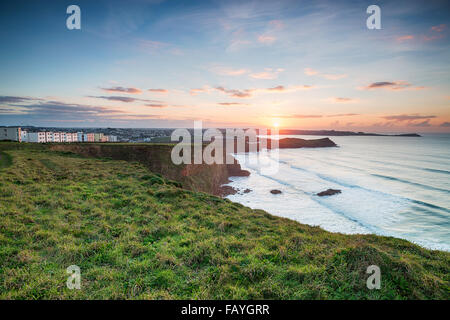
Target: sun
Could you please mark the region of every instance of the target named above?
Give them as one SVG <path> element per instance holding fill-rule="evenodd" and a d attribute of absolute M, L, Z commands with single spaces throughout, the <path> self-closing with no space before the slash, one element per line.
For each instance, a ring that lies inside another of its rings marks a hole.
<path fill-rule="evenodd" d="M 279 127 L 279 123 L 278 122 L 274 122 L 273 125 L 273 127 L 278 128 Z"/>

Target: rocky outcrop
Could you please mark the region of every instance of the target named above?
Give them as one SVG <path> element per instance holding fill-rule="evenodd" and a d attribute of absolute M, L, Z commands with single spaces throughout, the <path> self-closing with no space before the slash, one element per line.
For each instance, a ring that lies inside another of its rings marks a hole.
<path fill-rule="evenodd" d="M 245 152 L 250 152 L 259 151 L 263 148 L 271 149 L 280 148 L 278 149 L 293 148 L 311 148 L 334 147 L 338 146 L 332 141 L 328 138 L 315 139 L 307 140 L 299 138 L 284 138 L 278 140 L 278 146 L 276 140 L 270 139 L 266 139 L 258 138 L 256 142 L 251 143 L 247 138 L 245 142 Z M 235 141 L 234 152 L 238 152 L 238 147 Z"/>
<path fill-rule="evenodd" d="M 317 196 L 323 197 L 324 196 L 329 196 L 341 193 L 341 190 L 335 189 L 326 189 L 328 190 L 317 193 Z"/>

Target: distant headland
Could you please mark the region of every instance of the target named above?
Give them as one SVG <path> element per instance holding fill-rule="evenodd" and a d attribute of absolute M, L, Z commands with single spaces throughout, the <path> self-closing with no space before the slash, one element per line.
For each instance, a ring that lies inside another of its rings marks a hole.
<path fill-rule="evenodd" d="M 347 131 L 325 130 L 307 130 L 285 129 L 281 129 L 279 132 L 280 135 L 303 135 L 326 136 L 383 136 L 406 137 L 420 137 L 422 136 L 416 133 L 396 134 L 383 134 L 371 133 L 359 132 Z"/>

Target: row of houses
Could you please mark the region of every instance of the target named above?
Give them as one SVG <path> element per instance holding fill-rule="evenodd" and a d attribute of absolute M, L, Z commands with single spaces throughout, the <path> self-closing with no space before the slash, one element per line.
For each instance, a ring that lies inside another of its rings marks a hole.
<path fill-rule="evenodd" d="M 117 136 L 109 135 L 105 135 L 102 133 L 90 133 L 78 132 L 74 133 L 64 132 L 56 132 L 46 131 L 34 132 L 30 132 L 23 130 L 19 127 L 0 127 L 0 140 L 8 140 L 22 142 L 47 143 L 60 142 L 69 142 L 67 143 L 76 142 L 117 142 Z"/>

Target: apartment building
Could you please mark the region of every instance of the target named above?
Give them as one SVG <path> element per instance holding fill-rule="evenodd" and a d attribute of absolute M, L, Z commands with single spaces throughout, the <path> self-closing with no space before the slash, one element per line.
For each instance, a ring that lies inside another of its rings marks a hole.
<path fill-rule="evenodd" d="M 95 142 L 95 137 L 94 133 L 87 133 L 89 134 L 85 134 L 85 142 Z"/>
<path fill-rule="evenodd" d="M 46 132 L 29 132 L 28 135 L 28 142 L 43 143 L 47 142 L 46 141 Z"/>
<path fill-rule="evenodd" d="M 53 142 L 53 132 L 45 132 L 46 138 L 46 142 Z"/>
<path fill-rule="evenodd" d="M 28 142 L 28 132 L 24 130 L 21 130 L 21 142 Z"/>
<path fill-rule="evenodd" d="M 53 135 L 53 142 L 61 142 L 61 137 L 59 132 L 54 132 Z"/>
<path fill-rule="evenodd" d="M 94 142 L 102 142 L 102 141 L 104 138 L 104 134 L 102 133 L 94 133 Z"/>
<path fill-rule="evenodd" d="M 0 140 L 5 140 L 18 141 L 20 142 L 22 137 L 21 132 L 21 128 L 19 127 L 0 127 Z"/>
<path fill-rule="evenodd" d="M 65 132 L 54 132 L 48 131 L 34 132 L 30 132 L 23 130 L 19 127 L 0 127 L 0 140 L 7 140 L 23 142 L 46 143 L 53 142 L 57 143 L 62 142 L 66 142 L 70 143 L 75 142 L 117 142 L 117 136 L 107 135 L 102 134 L 104 133 L 89 133 L 77 132 L 73 133 Z"/>
<path fill-rule="evenodd" d="M 117 136 L 111 135 L 109 136 L 108 137 L 108 141 L 111 142 L 117 142 Z"/>

